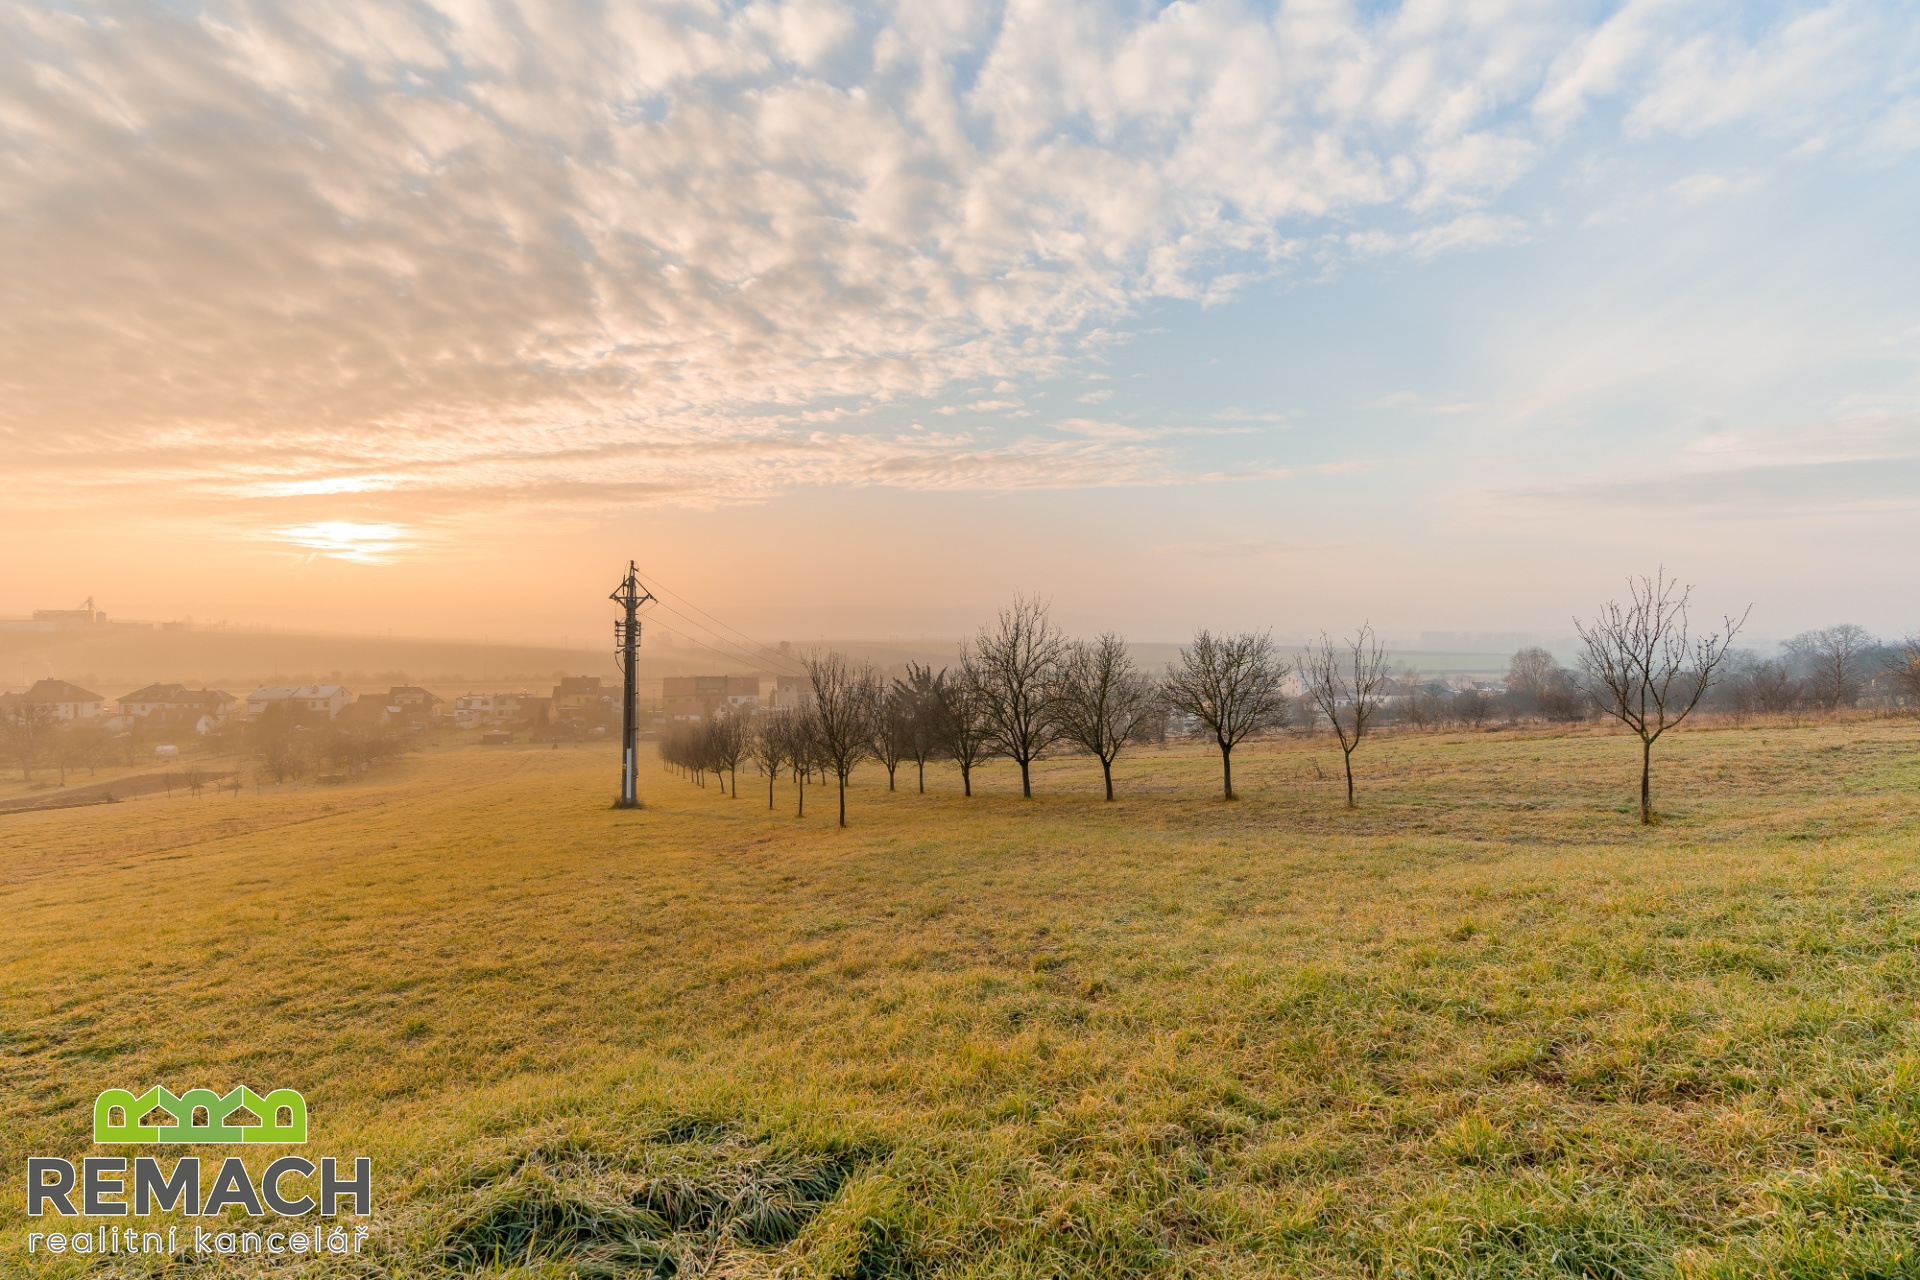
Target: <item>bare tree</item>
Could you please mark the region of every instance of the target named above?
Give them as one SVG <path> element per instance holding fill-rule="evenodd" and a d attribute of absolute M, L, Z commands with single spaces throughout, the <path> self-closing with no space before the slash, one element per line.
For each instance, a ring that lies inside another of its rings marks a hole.
<path fill-rule="evenodd" d="M 715 769 L 712 745 L 711 726 L 705 720 L 673 724 L 661 740 L 659 750 L 662 761 L 680 770 L 685 778 L 704 788 L 707 771 Z"/>
<path fill-rule="evenodd" d="M 1539 714 L 1542 696 L 1548 691 L 1560 669 L 1558 662 L 1548 650 L 1536 645 L 1517 650 L 1510 660 L 1506 681 L 1509 712 L 1516 718 Z"/>
<path fill-rule="evenodd" d="M 1920 633 L 1914 633 L 1892 646 L 1886 669 L 1899 699 L 1908 706 L 1920 708 Z"/>
<path fill-rule="evenodd" d="M 813 694 L 812 718 L 820 757 L 834 772 L 839 789 L 839 825 L 846 827 L 845 791 L 851 771 L 871 753 L 879 704 L 879 679 L 871 663 L 855 663 L 836 651 L 810 654 L 804 661 Z"/>
<path fill-rule="evenodd" d="M 748 713 L 738 709 L 726 708 L 717 710 L 708 725 L 708 754 L 717 778 L 724 769 L 732 781 L 731 794 L 738 799 L 738 771 L 740 760 L 748 755 L 753 735 Z"/>
<path fill-rule="evenodd" d="M 1024 798 L 1032 798 L 1030 765 L 1062 736 L 1052 699 L 1058 665 L 1066 651 L 1066 640 L 1050 620 L 1046 602 L 1022 596 L 1001 612 L 992 628 L 982 628 L 975 640 L 974 662 L 988 724 L 996 750 L 1019 764 Z"/>
<path fill-rule="evenodd" d="M 789 755 L 786 739 L 791 712 L 775 711 L 758 718 L 753 727 L 747 746 L 747 753 L 759 772 L 768 779 L 769 811 L 775 808 L 775 783 Z"/>
<path fill-rule="evenodd" d="M 976 662 L 963 645 L 960 670 L 956 678 L 947 681 L 942 694 L 939 715 L 942 748 L 961 770 L 964 796 L 971 797 L 971 771 L 986 757 L 992 741 L 986 694 L 983 690 L 981 673 Z"/>
<path fill-rule="evenodd" d="M 1773 714 L 1792 711 L 1804 702 L 1805 691 L 1803 682 L 1794 678 L 1784 664 L 1774 661 L 1762 661 L 1754 663 L 1736 677 L 1735 702 L 1737 707 Z"/>
<path fill-rule="evenodd" d="M 1097 757 L 1102 765 L 1107 801 L 1114 800 L 1112 764 L 1123 747 L 1139 739 L 1159 713 L 1158 692 L 1153 682 L 1136 668 L 1124 639 L 1109 631 L 1092 643 L 1071 643 L 1061 664 L 1054 697 L 1055 711 L 1063 736 Z"/>
<path fill-rule="evenodd" d="M 1399 722 L 1411 728 L 1423 729 L 1437 717 L 1437 702 L 1432 695 L 1428 682 L 1423 679 L 1417 667 L 1408 667 L 1402 671 L 1396 683 L 1401 699 L 1397 707 Z"/>
<path fill-rule="evenodd" d="M 1690 638 L 1688 612 L 1691 588 L 1665 578 L 1663 567 L 1654 578 L 1628 579 L 1629 603 L 1609 602 L 1591 623 L 1574 622 L 1585 649 L 1582 662 L 1598 705 L 1637 734 L 1643 745 L 1640 802 L 1641 823 L 1651 823 L 1650 768 L 1653 745 L 1664 732 L 1684 721 L 1714 682 L 1716 670 L 1724 663 L 1751 607 L 1738 620 L 1726 615 L 1721 628 L 1697 639 Z"/>
<path fill-rule="evenodd" d="M 1387 656 L 1368 623 L 1363 625 L 1353 638 L 1337 648 L 1324 631 L 1316 642 L 1308 646 L 1305 663 L 1308 686 L 1320 710 L 1327 716 L 1343 750 L 1348 808 L 1356 808 L 1352 757 L 1380 703 L 1387 680 Z"/>
<path fill-rule="evenodd" d="M 1816 706 L 1829 711 L 1855 705 L 1869 676 L 1869 658 L 1876 646 L 1873 636 L 1863 628 L 1853 624 L 1838 625 L 1803 633 L 1785 642 L 1785 651 L 1795 665 L 1805 670 L 1808 695 Z"/>
<path fill-rule="evenodd" d="M 1230 760 L 1234 748 L 1249 735 L 1285 724 L 1288 703 L 1283 684 L 1292 667 L 1276 657 L 1268 631 L 1216 636 L 1203 628 L 1190 646 L 1182 648 L 1176 664 L 1169 664 L 1164 688 L 1168 704 L 1177 711 L 1197 718 L 1213 735 L 1222 757 L 1224 799 L 1235 800 Z"/>
<path fill-rule="evenodd" d="M 816 766 L 819 756 L 814 708 L 808 706 L 785 713 L 790 717 L 784 726 L 783 739 L 786 748 L 788 765 L 797 785 L 796 817 L 804 817 L 805 788 L 810 774 Z"/>
<path fill-rule="evenodd" d="M 50 704 L 27 701 L 24 695 L 13 695 L 0 706 L 0 744 L 7 756 L 22 768 L 23 781 L 31 783 L 34 763 L 48 751 L 59 726 L 56 710 Z"/>
<path fill-rule="evenodd" d="M 918 791 L 925 793 L 925 765 L 941 753 L 946 735 L 944 716 L 947 697 L 947 673 L 945 668 L 936 673 L 927 665 L 908 662 L 906 676 L 893 681 L 892 692 L 906 717 L 908 757 L 915 762 L 918 773 Z"/>
<path fill-rule="evenodd" d="M 90 776 L 94 775 L 99 765 L 110 757 L 116 745 L 113 734 L 103 725 L 95 721 L 80 721 L 69 726 L 65 732 L 66 748 L 77 763 L 85 765 Z"/>
<path fill-rule="evenodd" d="M 902 693 L 897 682 L 893 685 L 877 689 L 871 755 L 886 769 L 890 793 L 895 790 L 897 767 L 912 753 L 912 696 Z"/>

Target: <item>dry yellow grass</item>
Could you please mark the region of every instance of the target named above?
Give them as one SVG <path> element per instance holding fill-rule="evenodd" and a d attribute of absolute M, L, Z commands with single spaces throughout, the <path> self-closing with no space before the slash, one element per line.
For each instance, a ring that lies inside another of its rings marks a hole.
<path fill-rule="evenodd" d="M 1661 743 L 1660 826 L 1635 824 L 1631 745 L 1607 733 L 1387 736 L 1362 747 L 1361 810 L 1342 811 L 1331 744 L 1287 739 L 1235 758 L 1241 803 L 1216 800 L 1216 761 L 1187 748 L 1122 757 L 1120 802 L 1099 802 L 1097 766 L 1051 761 L 1027 804 L 1002 765 L 970 803 L 940 770 L 923 797 L 863 770 L 842 832 L 819 791 L 796 821 L 788 782 L 732 798 L 650 770 L 643 813 L 611 811 L 612 759 L 604 749 L 452 749 L 412 757 L 348 788 L 151 801 L 0 819 L 0 1052 L 10 1177 L 0 1267 L 26 1271 L 20 1174 L 27 1154 L 85 1154 L 90 1100 L 105 1086 L 293 1086 L 310 1099 L 314 1151 L 376 1158 L 379 1233 L 358 1274 L 485 1272 L 880 1275 L 1920 1276 L 1920 1031 L 1920 731 L 1907 722 L 1688 731 Z"/>

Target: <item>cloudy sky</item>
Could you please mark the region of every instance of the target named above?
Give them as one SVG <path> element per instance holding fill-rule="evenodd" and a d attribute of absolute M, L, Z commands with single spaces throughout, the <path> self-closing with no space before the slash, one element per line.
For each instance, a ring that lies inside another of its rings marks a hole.
<path fill-rule="evenodd" d="M 1567 630 L 1566 617 L 1663 562 L 1772 635 L 1843 619 L 1891 632 L 1920 624 L 1920 23 L 1903 3 L 1175 3 L 521 3 L 456 0 L 126 4 L 14 0 L 0 19 L 0 613 L 96 598 L 113 613 L 448 634 L 597 635 L 606 593 L 628 555 L 710 610 L 770 635 L 954 633 L 1019 588 L 1051 596 L 1070 624 L 1175 639 L 1196 625 L 1268 625 L 1287 635 L 1371 619 L 1391 632 Z"/>

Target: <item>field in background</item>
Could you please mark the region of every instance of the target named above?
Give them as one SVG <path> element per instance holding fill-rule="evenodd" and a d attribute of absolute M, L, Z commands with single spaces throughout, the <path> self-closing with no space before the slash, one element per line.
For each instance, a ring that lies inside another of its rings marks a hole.
<path fill-rule="evenodd" d="M 1217 801 L 1217 762 L 1185 747 L 1122 757 L 1119 803 L 1099 803 L 1097 767 L 1049 762 L 1030 804 L 1002 765 L 969 803 L 943 768 L 924 797 L 863 769 L 842 832 L 823 788 L 796 820 L 792 785 L 744 782 L 739 800 L 647 769 L 644 812 L 611 811 L 612 759 L 606 748 L 452 748 L 412 756 L 346 788 L 166 799 L 0 819 L 0 1164 L 19 1173 L 28 1154 L 84 1155 L 91 1099 L 105 1086 L 297 1086 L 310 1099 L 313 1152 L 375 1157 L 380 1251 L 359 1275 L 646 1273 L 756 1275 L 1916 1276 L 1920 1219 L 1920 729 L 1903 721 L 1684 732 L 1660 744 L 1658 827 L 1633 822 L 1634 744 L 1607 733 L 1396 736 L 1363 746 L 1360 811 L 1340 808 L 1337 753 L 1324 738 L 1260 745 L 1235 762 L 1243 802 Z M 0 1219 L 0 1268 L 24 1267 L 18 1181 Z"/>

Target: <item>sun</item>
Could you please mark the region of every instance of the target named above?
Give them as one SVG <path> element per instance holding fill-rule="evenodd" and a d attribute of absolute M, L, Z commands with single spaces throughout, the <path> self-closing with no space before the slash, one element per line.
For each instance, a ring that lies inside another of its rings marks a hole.
<path fill-rule="evenodd" d="M 321 521 L 271 530 L 267 537 L 306 550 L 309 559 L 321 557 L 365 564 L 391 563 L 399 554 L 415 545 L 404 526 L 343 521 Z"/>

